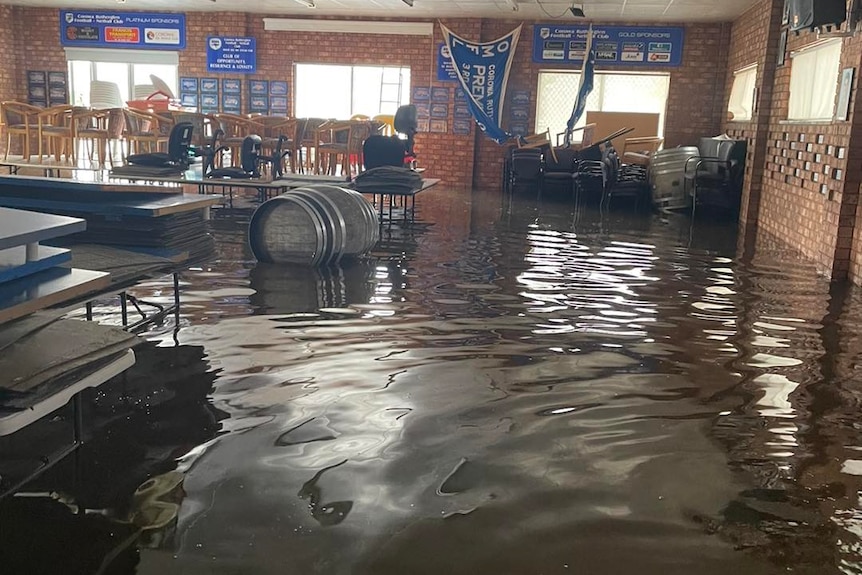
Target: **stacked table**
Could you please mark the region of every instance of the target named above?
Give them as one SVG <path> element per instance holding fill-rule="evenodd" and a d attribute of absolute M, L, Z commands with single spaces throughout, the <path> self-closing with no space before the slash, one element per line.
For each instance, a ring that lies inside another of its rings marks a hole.
<path fill-rule="evenodd" d="M 105 289 L 111 281 L 108 273 L 68 267 L 72 254 L 68 249 L 45 246 L 41 243 L 85 231 L 86 223 L 83 219 L 4 208 L 0 208 L 0 436 L 12 435 L 72 401 L 74 408 L 72 444 L 54 453 L 34 455 L 35 469 L 8 481 L 0 475 L 0 496 L 12 491 L 75 449 L 81 443 L 80 394 L 85 388 L 98 386 L 134 364 L 135 336 L 123 330 L 79 321 L 61 319 L 61 313 L 47 310 Z"/>

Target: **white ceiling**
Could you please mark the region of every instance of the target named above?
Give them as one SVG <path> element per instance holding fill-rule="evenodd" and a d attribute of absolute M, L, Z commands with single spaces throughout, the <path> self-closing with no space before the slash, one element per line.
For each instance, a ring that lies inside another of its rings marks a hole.
<path fill-rule="evenodd" d="M 0 0 L 0 3 L 36 7 L 73 8 L 78 10 L 99 9 L 157 11 L 170 11 L 181 7 L 183 11 L 235 11 L 298 16 L 322 15 L 422 18 L 472 17 L 556 21 L 576 21 L 567 13 L 572 1 L 546 0 L 415 0 L 412 9 L 401 0 L 314 0 L 317 7 L 310 9 L 293 0 L 160 0 Z M 622 21 L 638 22 L 661 21 L 731 21 L 755 4 L 759 0 L 576 0 L 576 4 L 584 4 L 584 11 L 589 18 L 601 21 Z M 516 12 L 512 7 L 516 4 L 520 7 Z"/>

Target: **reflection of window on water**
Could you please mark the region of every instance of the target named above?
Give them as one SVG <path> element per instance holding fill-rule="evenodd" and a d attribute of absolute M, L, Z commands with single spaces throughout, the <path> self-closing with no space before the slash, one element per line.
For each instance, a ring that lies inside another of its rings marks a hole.
<path fill-rule="evenodd" d="M 594 81 L 594 87 L 587 100 L 586 112 L 606 112 L 649 113 L 659 114 L 659 127 L 657 136 L 662 137 L 665 123 L 665 114 L 670 83 L 670 74 L 630 74 L 596 73 Z M 550 71 L 539 71 L 535 133 L 545 132 L 549 127 L 552 134 L 557 134 L 565 131 L 567 121 L 571 115 L 580 81 L 580 72 Z M 586 123 L 586 113 L 584 113 L 575 128 L 583 127 Z M 575 132 L 574 139 L 579 142 L 581 132 Z"/>
<path fill-rule="evenodd" d="M 371 116 L 382 114 L 394 114 L 399 106 L 409 103 L 410 67 L 351 66 L 307 64 L 296 64 L 296 117 L 309 117 L 347 119 L 356 114 Z"/>

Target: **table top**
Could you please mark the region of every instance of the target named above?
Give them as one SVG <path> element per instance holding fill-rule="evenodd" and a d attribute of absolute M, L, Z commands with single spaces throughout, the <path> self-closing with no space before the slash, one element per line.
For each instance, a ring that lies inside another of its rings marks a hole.
<path fill-rule="evenodd" d="M 86 229 L 86 223 L 83 219 L 45 214 L 15 209 L 0 208 L 0 250 L 6 249 L 31 243 L 36 243 L 46 240 L 83 231 Z"/>
<path fill-rule="evenodd" d="M 108 288 L 111 274 L 73 268 L 56 267 L 0 285 L 0 324 L 10 321 L 82 296 L 86 294 Z"/>
<path fill-rule="evenodd" d="M 80 179 L 19 175 L 0 175 L 0 187 L 14 186 L 20 188 L 41 188 L 50 187 L 54 189 L 86 189 L 90 191 L 130 193 L 158 193 L 181 194 L 182 190 L 175 187 L 155 186 L 119 180 L 101 181 L 93 181 Z"/>
<path fill-rule="evenodd" d="M 207 208 L 222 202 L 221 196 L 209 195 L 193 195 L 173 194 L 169 195 L 147 194 L 126 194 L 120 195 L 105 193 L 100 201 L 93 201 L 95 196 L 86 197 L 89 201 L 76 201 L 75 195 L 70 195 L 68 199 L 42 198 L 31 196 L 0 196 L 0 206 L 30 209 L 41 209 L 77 213 L 92 213 L 121 216 L 156 217 Z"/>
<path fill-rule="evenodd" d="M 128 349 L 117 354 L 105 362 L 100 363 L 98 368 L 81 377 L 64 381 L 61 388 L 53 391 L 50 395 L 31 403 L 23 410 L 0 416 L 0 436 L 9 435 L 37 421 L 65 405 L 77 394 L 85 389 L 99 386 L 133 366 L 136 358 L 133 349 Z"/>

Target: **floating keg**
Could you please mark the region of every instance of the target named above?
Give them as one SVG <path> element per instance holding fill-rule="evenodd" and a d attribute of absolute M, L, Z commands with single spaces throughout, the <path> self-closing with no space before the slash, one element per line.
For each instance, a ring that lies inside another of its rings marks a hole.
<path fill-rule="evenodd" d="M 698 147 L 691 146 L 662 150 L 657 152 L 651 157 L 648 173 L 648 177 L 652 194 L 653 203 L 660 207 L 670 209 L 679 209 L 689 206 L 691 199 L 685 191 L 685 167 L 688 160 L 699 155 Z"/>
<path fill-rule="evenodd" d="M 376 213 L 368 201 L 358 192 L 328 185 L 311 185 L 294 190 L 270 200 L 259 206 L 252 216 L 249 226 L 249 244 L 256 258 L 263 262 L 286 263 L 316 266 L 339 261 L 342 256 L 352 257 L 364 254 L 375 245 L 379 237 L 379 225 Z"/>

